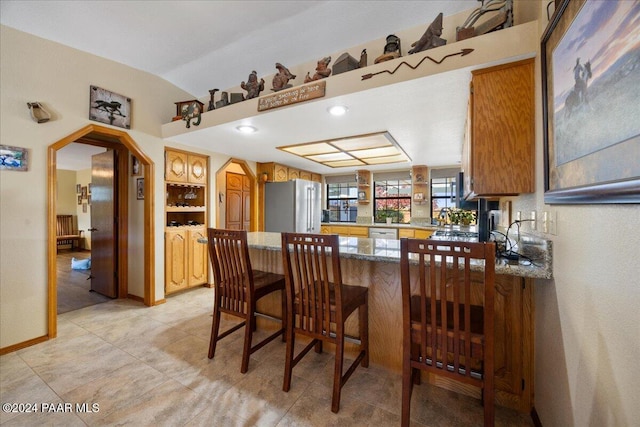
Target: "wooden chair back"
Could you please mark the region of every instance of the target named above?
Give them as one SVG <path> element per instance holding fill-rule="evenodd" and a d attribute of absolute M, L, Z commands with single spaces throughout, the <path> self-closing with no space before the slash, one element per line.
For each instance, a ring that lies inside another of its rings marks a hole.
<path fill-rule="evenodd" d="M 341 311 L 334 308 L 342 306 L 342 283 L 340 265 L 338 235 L 318 235 L 283 233 L 283 247 L 291 248 L 283 257 L 284 274 L 286 283 L 287 299 L 293 305 L 289 311 L 297 314 L 298 318 L 295 324 L 296 331 L 308 336 L 333 341 L 329 334 L 331 322 L 341 322 L 340 315 Z M 334 301 L 329 298 L 335 294 Z"/>
<path fill-rule="evenodd" d="M 74 220 L 74 215 L 56 215 L 56 236 L 73 236 L 79 234 L 75 225 Z"/>
<path fill-rule="evenodd" d="M 401 278 L 403 309 L 403 396 L 402 425 L 409 425 L 409 418 L 411 389 L 414 382 L 419 383 L 419 369 L 481 388 L 485 413 L 485 425 L 493 425 L 494 415 L 494 348 L 495 246 L 493 242 L 487 243 L 408 239 L 401 239 Z"/>
<path fill-rule="evenodd" d="M 213 270 L 216 290 L 220 292 L 219 310 L 230 313 L 246 314 L 246 308 L 249 296 L 253 294 L 254 284 L 252 271 L 248 248 L 246 230 L 229 230 L 208 228 L 208 248 Z"/>

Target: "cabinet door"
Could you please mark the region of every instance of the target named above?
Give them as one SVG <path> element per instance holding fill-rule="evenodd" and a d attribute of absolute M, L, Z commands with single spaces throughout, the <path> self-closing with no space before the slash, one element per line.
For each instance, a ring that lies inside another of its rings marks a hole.
<path fill-rule="evenodd" d="M 288 168 L 288 178 L 289 180 L 302 178 L 301 177 L 300 174 L 300 170 L 292 168 Z"/>
<path fill-rule="evenodd" d="M 320 230 L 321 234 L 331 234 L 332 232 L 332 227 L 330 226 L 321 225 L 321 229 Z"/>
<path fill-rule="evenodd" d="M 196 184 L 206 184 L 207 176 L 207 156 L 202 156 L 194 155 L 190 154 L 188 157 L 188 182 Z"/>
<path fill-rule="evenodd" d="M 188 245 L 189 249 L 188 256 L 188 285 L 189 287 L 206 284 L 208 279 L 208 260 L 207 245 L 203 243 L 198 242 L 198 239 L 206 239 L 206 232 L 204 228 L 202 229 L 188 230 Z"/>
<path fill-rule="evenodd" d="M 280 182 L 286 181 L 289 179 L 288 168 L 285 166 L 279 164 L 275 164 L 274 167 L 274 174 L 273 181 Z"/>
<path fill-rule="evenodd" d="M 414 231 L 415 237 L 416 238 L 422 239 L 426 239 L 428 238 L 433 234 L 433 230 L 422 230 L 418 229 Z"/>
<path fill-rule="evenodd" d="M 532 59 L 481 70 L 474 71 L 472 81 L 470 167 L 472 193 L 476 196 L 510 195 L 534 192 L 534 184 L 534 60 Z"/>
<path fill-rule="evenodd" d="M 398 230 L 398 238 L 414 238 L 415 236 L 415 230 L 413 229 L 402 229 L 402 228 Z"/>
<path fill-rule="evenodd" d="M 322 182 L 322 178 L 320 174 L 311 173 L 311 180 L 315 182 Z"/>
<path fill-rule="evenodd" d="M 187 279 L 187 258 L 188 254 L 186 232 L 183 230 L 165 231 L 165 291 L 167 294 L 181 290 L 186 288 L 188 284 Z"/>
<path fill-rule="evenodd" d="M 188 172 L 188 155 L 185 153 L 171 151 L 167 150 L 165 154 L 165 178 L 167 181 L 178 182 L 187 182 Z"/>
<path fill-rule="evenodd" d="M 368 237 L 368 227 L 364 226 L 350 226 L 348 229 L 348 234 L 349 236 L 360 237 Z"/>
<path fill-rule="evenodd" d="M 312 180 L 312 175 L 310 172 L 301 170 L 300 173 L 300 178 L 303 179 L 308 180 Z"/>

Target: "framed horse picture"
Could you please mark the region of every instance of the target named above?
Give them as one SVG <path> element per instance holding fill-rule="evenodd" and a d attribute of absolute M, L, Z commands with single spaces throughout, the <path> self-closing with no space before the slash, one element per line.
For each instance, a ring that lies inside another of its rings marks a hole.
<path fill-rule="evenodd" d="M 640 98 L 640 49 L 636 46 L 640 35 L 640 1 L 561 0 L 544 33 L 541 46 L 545 169 L 545 202 L 554 204 L 619 203 L 640 203 Z"/>
<path fill-rule="evenodd" d="M 92 120 L 128 129 L 131 129 L 131 99 L 126 97 L 95 86 L 90 86 L 90 95 L 89 118 Z"/>

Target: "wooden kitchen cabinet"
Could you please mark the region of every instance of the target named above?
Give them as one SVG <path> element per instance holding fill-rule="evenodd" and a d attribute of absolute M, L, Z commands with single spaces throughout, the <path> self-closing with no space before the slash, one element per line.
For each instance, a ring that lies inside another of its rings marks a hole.
<path fill-rule="evenodd" d="M 206 238 L 207 216 L 208 207 L 207 196 L 207 171 L 208 157 L 193 153 L 167 149 L 165 155 L 165 293 L 169 294 L 195 286 L 208 284 L 208 260 L 207 245 L 199 242 L 198 239 Z"/>
<path fill-rule="evenodd" d="M 505 196 L 535 192 L 534 164 L 535 154 L 534 116 L 535 112 L 534 93 L 534 58 L 479 70 L 472 71 L 471 93 L 468 113 L 467 130 L 463 146 L 462 167 L 464 174 L 464 194 L 466 198 Z"/>
<path fill-rule="evenodd" d="M 321 182 L 321 175 L 312 173 L 308 171 L 290 167 L 280 164 L 271 162 L 269 163 L 257 163 L 257 171 L 259 175 L 266 172 L 268 181 L 273 182 L 281 182 L 293 179 L 304 179 L 317 182 Z"/>

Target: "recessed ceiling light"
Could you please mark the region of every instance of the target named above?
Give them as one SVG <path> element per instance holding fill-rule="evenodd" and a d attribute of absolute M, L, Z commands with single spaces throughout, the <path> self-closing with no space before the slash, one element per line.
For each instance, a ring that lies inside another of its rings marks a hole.
<path fill-rule="evenodd" d="M 241 133 L 248 134 L 254 133 L 257 132 L 257 128 L 253 126 L 247 125 L 241 125 L 236 127 L 236 130 Z"/>
<path fill-rule="evenodd" d="M 336 116 L 340 116 L 344 115 L 348 111 L 348 107 L 340 105 L 336 105 L 329 108 L 328 107 L 328 111 L 331 115 Z"/>

